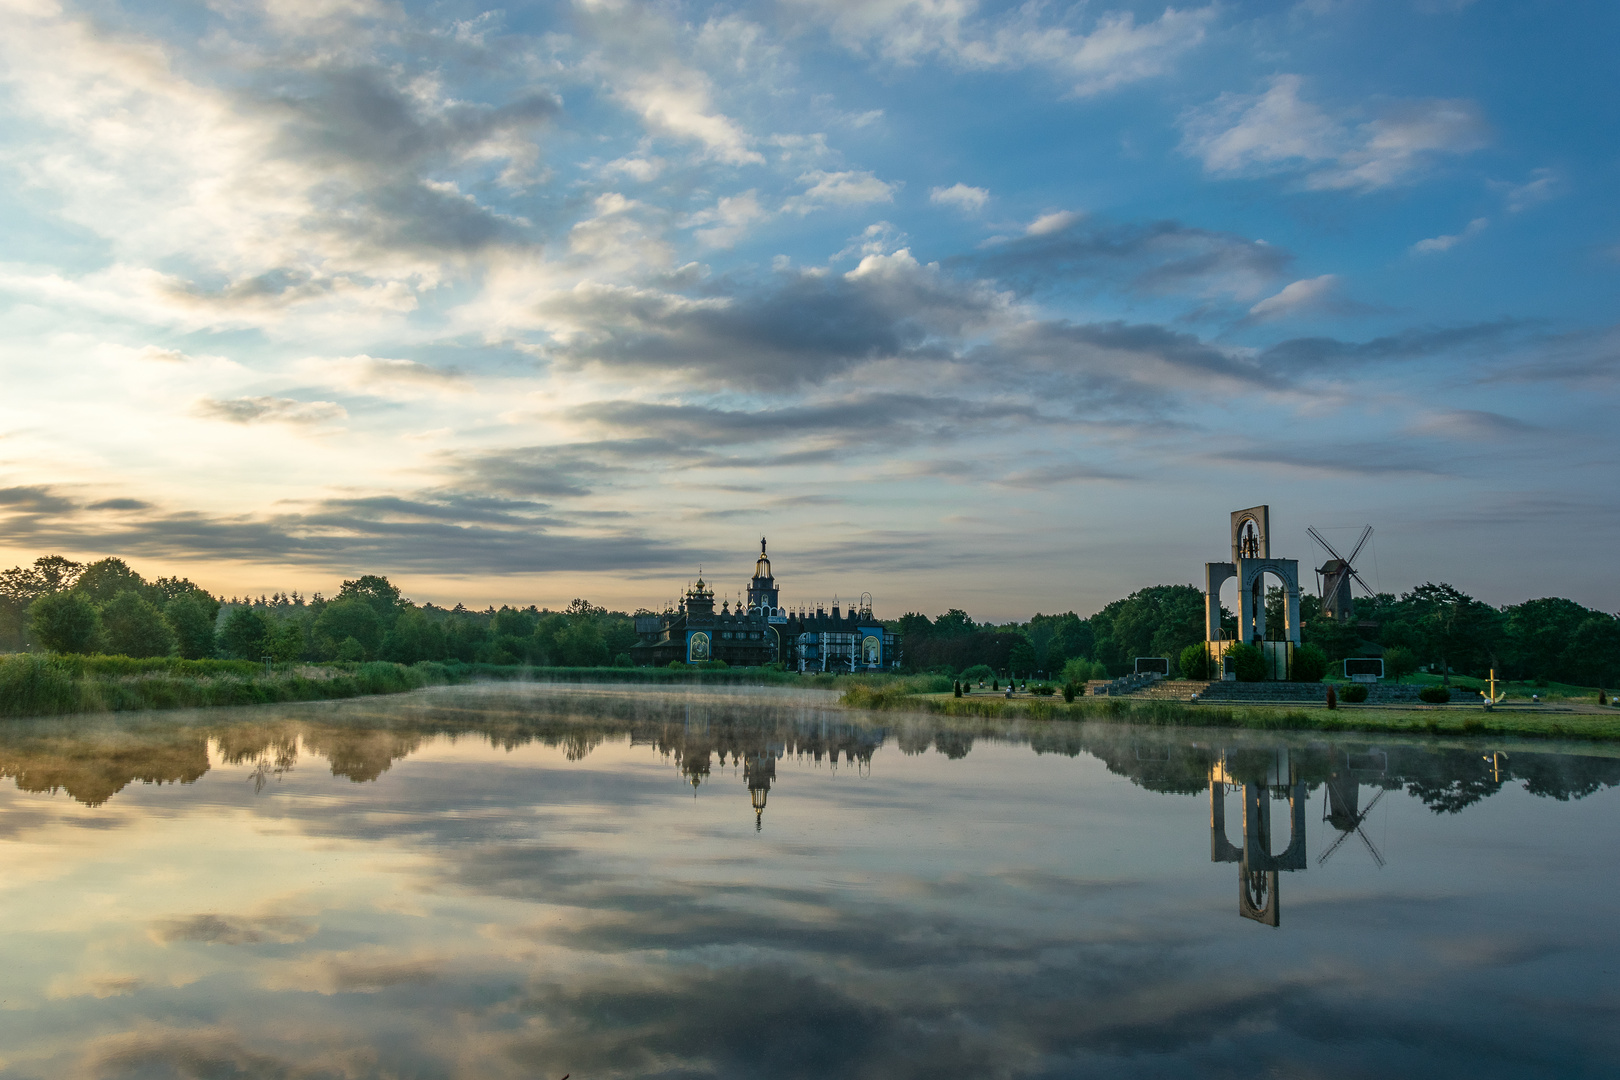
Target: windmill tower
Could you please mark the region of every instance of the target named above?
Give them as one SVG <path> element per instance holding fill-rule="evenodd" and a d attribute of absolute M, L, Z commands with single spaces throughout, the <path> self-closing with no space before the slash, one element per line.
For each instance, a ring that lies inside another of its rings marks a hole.
<path fill-rule="evenodd" d="M 1361 577 L 1352 564 L 1374 531 L 1370 524 L 1364 530 L 1348 558 L 1342 556 L 1311 526 L 1307 530 L 1311 537 L 1326 550 L 1330 557 L 1317 571 L 1322 606 L 1326 614 L 1339 621 L 1348 621 L 1355 617 L 1351 581 L 1360 584 L 1369 597 L 1375 593 Z"/>

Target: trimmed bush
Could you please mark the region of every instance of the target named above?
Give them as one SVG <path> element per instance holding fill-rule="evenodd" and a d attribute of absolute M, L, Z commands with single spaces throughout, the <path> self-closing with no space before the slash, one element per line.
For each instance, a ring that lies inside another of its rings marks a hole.
<path fill-rule="evenodd" d="M 1292 675 L 1293 681 L 1306 682 L 1320 682 L 1327 672 L 1329 662 L 1324 650 L 1313 644 L 1306 644 L 1295 649 L 1293 654 Z"/>
<path fill-rule="evenodd" d="M 1051 685 L 1043 684 L 1028 688 L 1030 694 L 1040 696 L 1052 696 L 1055 692 L 1056 688 Z"/>
<path fill-rule="evenodd" d="M 1063 689 L 1063 698 L 1066 703 L 1073 703 L 1076 697 L 1077 691 L 1076 683 L 1071 681 L 1064 684 Z"/>
<path fill-rule="evenodd" d="M 1179 655 L 1179 668 L 1183 677 L 1189 680 L 1206 680 L 1210 678 L 1210 657 L 1207 643 L 1196 643 L 1186 647 Z"/>
<path fill-rule="evenodd" d="M 1430 686 L 1420 690 L 1418 696 L 1421 701 L 1431 704 L 1443 704 L 1449 702 L 1452 694 L 1448 688 L 1441 686 Z"/>
<path fill-rule="evenodd" d="M 1350 684 L 1342 689 L 1339 695 L 1342 701 L 1349 703 L 1358 703 L 1366 701 L 1369 695 L 1367 686 L 1360 684 Z"/>
<path fill-rule="evenodd" d="M 1226 651 L 1225 656 L 1230 657 L 1237 680 L 1244 682 L 1259 682 L 1265 678 L 1266 664 L 1264 655 L 1258 647 L 1242 642 L 1233 645 Z"/>

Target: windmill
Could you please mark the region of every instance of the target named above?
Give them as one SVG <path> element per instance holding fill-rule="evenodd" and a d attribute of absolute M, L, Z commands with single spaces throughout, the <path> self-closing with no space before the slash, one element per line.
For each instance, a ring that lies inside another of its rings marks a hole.
<path fill-rule="evenodd" d="M 1353 617 L 1353 598 L 1350 584 L 1352 579 L 1363 587 L 1369 597 L 1375 592 L 1361 577 L 1352 564 L 1374 531 L 1370 524 L 1364 530 L 1348 558 L 1342 556 L 1311 526 L 1306 530 L 1331 556 L 1316 572 L 1319 578 L 1319 589 L 1324 612 L 1337 620 L 1347 621 Z"/>

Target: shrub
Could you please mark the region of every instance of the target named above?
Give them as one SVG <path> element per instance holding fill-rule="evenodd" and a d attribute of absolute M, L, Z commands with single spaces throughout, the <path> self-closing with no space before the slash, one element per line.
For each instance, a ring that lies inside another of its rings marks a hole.
<path fill-rule="evenodd" d="M 1324 651 L 1313 643 L 1296 648 L 1293 655 L 1292 674 L 1293 681 L 1319 682 L 1327 672 L 1328 660 Z"/>
<path fill-rule="evenodd" d="M 1340 693 L 1341 700 L 1348 703 L 1358 703 L 1366 701 L 1369 694 L 1367 686 L 1360 684 L 1351 684 L 1344 687 Z"/>
<path fill-rule="evenodd" d="M 1092 679 L 1106 677 L 1106 671 L 1103 665 L 1081 658 L 1076 658 L 1066 662 L 1060 676 L 1066 682 L 1071 682 L 1083 684 Z"/>
<path fill-rule="evenodd" d="M 1071 681 L 1064 684 L 1063 691 L 1063 696 L 1066 703 L 1073 703 L 1076 697 L 1077 691 L 1076 683 Z"/>
<path fill-rule="evenodd" d="M 1419 699 L 1424 702 L 1432 704 L 1443 704 L 1449 702 L 1451 698 L 1450 690 L 1442 686 L 1426 687 L 1419 691 Z"/>
<path fill-rule="evenodd" d="M 978 664 L 968 668 L 962 672 L 962 678 L 964 682 L 982 681 L 993 678 L 995 672 L 990 666 L 983 664 Z"/>
<path fill-rule="evenodd" d="M 1226 651 L 1225 656 L 1230 657 L 1237 680 L 1245 682 L 1258 682 L 1264 679 L 1266 672 L 1265 657 L 1259 648 L 1243 642 L 1237 642 Z"/>
<path fill-rule="evenodd" d="M 1210 678 L 1210 661 L 1208 644 L 1200 642 L 1187 646 L 1179 655 L 1179 668 L 1183 677 L 1190 680 L 1206 680 Z"/>
<path fill-rule="evenodd" d="M 1052 696 L 1056 689 L 1053 685 L 1043 684 L 1028 689 L 1030 694 L 1040 696 Z"/>

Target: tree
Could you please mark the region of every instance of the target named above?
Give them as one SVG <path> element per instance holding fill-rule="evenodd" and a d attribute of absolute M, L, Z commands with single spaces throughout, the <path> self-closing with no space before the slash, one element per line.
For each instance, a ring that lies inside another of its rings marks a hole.
<path fill-rule="evenodd" d="M 198 591 L 177 595 L 164 606 L 163 615 L 174 635 L 178 654 L 185 659 L 200 659 L 212 657 L 215 651 L 215 625 L 218 604 L 205 594 Z"/>
<path fill-rule="evenodd" d="M 1123 674 L 1133 669 L 1134 656 L 1178 657 L 1184 648 L 1205 638 L 1203 593 L 1192 586 L 1159 586 L 1143 589 L 1108 605 L 1090 620 L 1096 639 L 1094 658 L 1106 664 L 1111 674 Z"/>
<path fill-rule="evenodd" d="M 292 619 L 278 620 L 267 618 L 271 628 L 265 639 L 265 654 L 271 656 L 274 661 L 286 663 L 298 660 L 305 650 L 305 639 L 303 628 L 298 621 Z"/>
<path fill-rule="evenodd" d="M 1018 640 L 1013 641 L 1008 651 L 1007 662 L 1007 668 L 1010 674 L 1017 674 L 1021 673 L 1026 676 L 1034 671 L 1036 663 L 1036 655 L 1033 647 L 1027 639 L 1019 635 Z"/>
<path fill-rule="evenodd" d="M 444 658 L 446 646 L 444 629 L 429 620 L 424 612 L 414 605 L 407 605 L 400 613 L 393 627 L 385 634 L 381 648 L 382 659 L 407 664 Z"/>
<path fill-rule="evenodd" d="M 134 589 L 124 589 L 102 607 L 100 613 L 104 636 L 104 646 L 109 653 L 137 658 L 167 656 L 175 646 L 175 635 L 158 608 Z"/>
<path fill-rule="evenodd" d="M 1482 669 L 1493 651 L 1494 638 L 1499 631 L 1501 618 L 1498 612 L 1447 584 L 1424 583 L 1403 597 L 1403 604 L 1411 608 L 1433 654 L 1437 656 L 1442 669 L 1443 683 L 1449 686 L 1449 673 L 1454 665 L 1465 671 Z"/>
<path fill-rule="evenodd" d="M 953 608 L 935 619 L 932 628 L 932 635 L 941 637 L 972 634 L 978 629 L 971 617 L 963 610 Z"/>
<path fill-rule="evenodd" d="M 571 619 L 569 626 L 556 637 L 557 661 L 566 666 L 592 667 L 604 665 L 610 655 L 594 618 L 586 617 Z"/>
<path fill-rule="evenodd" d="M 348 598 L 335 600 L 327 604 L 316 619 L 313 628 L 317 637 L 338 646 L 351 637 L 358 641 L 366 658 L 374 657 L 381 644 L 384 631 L 384 622 L 372 602 L 356 593 L 350 593 Z M 355 583 L 345 582 L 345 589 Z"/>
<path fill-rule="evenodd" d="M 1179 668 L 1184 678 L 1191 680 L 1206 680 L 1210 678 L 1210 660 L 1207 642 L 1200 642 L 1187 646 L 1178 657 Z"/>
<path fill-rule="evenodd" d="M 1385 674 L 1399 684 L 1403 677 L 1416 671 L 1418 665 L 1416 656 L 1411 650 L 1398 646 L 1390 646 L 1383 650 Z"/>
<path fill-rule="evenodd" d="M 72 589 L 98 606 L 111 602 L 118 594 L 127 590 L 145 597 L 149 588 L 143 577 L 132 569 L 121 558 L 109 557 L 91 564 L 83 569 Z"/>
<path fill-rule="evenodd" d="M 266 654 L 267 645 L 274 628 L 269 618 L 251 607 L 239 607 L 231 612 L 219 634 L 219 648 L 229 657 L 240 659 L 259 660 Z"/>
<path fill-rule="evenodd" d="M 358 600 L 367 603 L 377 615 L 383 630 L 391 626 L 401 606 L 410 602 L 402 599 L 399 588 L 393 585 L 386 577 L 377 575 L 363 575 L 357 579 L 343 581 L 339 593 L 334 602 Z M 369 651 L 374 651 L 376 645 L 366 645 L 365 638 L 358 638 Z"/>
<path fill-rule="evenodd" d="M 40 597 L 29 606 L 28 615 L 36 641 L 50 651 L 60 653 L 89 653 L 99 644 L 100 619 L 96 606 L 80 594 L 68 592 L 52 592 Z"/>

